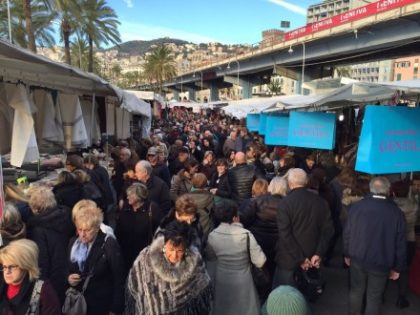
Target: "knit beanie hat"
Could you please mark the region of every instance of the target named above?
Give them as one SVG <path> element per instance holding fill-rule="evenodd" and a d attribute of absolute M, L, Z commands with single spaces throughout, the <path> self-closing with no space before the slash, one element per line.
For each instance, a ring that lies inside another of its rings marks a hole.
<path fill-rule="evenodd" d="M 270 294 L 265 304 L 262 309 L 262 314 L 273 315 L 310 315 L 310 311 L 303 295 L 295 288 L 291 286 L 280 286 L 273 290 Z"/>

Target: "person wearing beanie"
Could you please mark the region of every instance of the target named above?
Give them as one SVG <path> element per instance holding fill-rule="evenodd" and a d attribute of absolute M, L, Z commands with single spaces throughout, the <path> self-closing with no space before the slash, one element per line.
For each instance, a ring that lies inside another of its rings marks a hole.
<path fill-rule="evenodd" d="M 305 299 L 303 295 L 295 288 L 291 286 L 284 285 L 278 287 L 271 292 L 266 302 L 263 306 L 261 312 L 262 315 L 310 315 L 310 311 Z"/>

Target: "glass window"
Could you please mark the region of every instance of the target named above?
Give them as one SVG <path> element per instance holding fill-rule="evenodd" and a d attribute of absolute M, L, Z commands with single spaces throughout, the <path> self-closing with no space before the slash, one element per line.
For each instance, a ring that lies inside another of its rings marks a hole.
<path fill-rule="evenodd" d="M 401 74 L 397 74 L 397 76 L 396 81 L 400 81 L 402 76 Z"/>

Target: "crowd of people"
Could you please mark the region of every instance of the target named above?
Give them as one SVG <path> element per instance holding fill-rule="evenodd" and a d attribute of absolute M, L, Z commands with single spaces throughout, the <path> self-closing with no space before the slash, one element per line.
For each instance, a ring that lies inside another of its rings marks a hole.
<path fill-rule="evenodd" d="M 265 145 L 263 137 L 248 132 L 244 124 L 212 110 L 197 115 L 186 109 L 175 108 L 163 120 L 155 121 L 149 138 L 121 140 L 111 151 L 113 169 L 111 177 L 94 154 L 69 155 L 54 187 L 34 185 L 25 195 L 10 184 L 5 190 L 7 201 L 0 227 L 2 243 L 0 263 L 3 276 L 0 286 L 0 314 L 61 314 L 70 292 L 82 292 L 87 306 L 86 314 L 98 315 L 107 314 L 208 314 L 223 315 L 236 314 L 303 315 L 310 314 L 310 304 L 323 289 L 318 268 L 330 266 L 333 255 L 343 255 L 343 263 L 349 268 L 349 314 L 380 314 L 381 300 L 388 278 L 399 281 L 400 289 L 397 301 L 399 308 L 407 307 L 408 268 L 415 251 L 414 225 L 417 219 L 418 202 L 411 197 L 409 180 L 400 178 L 368 177 L 356 173 L 350 165 L 338 165 L 332 152 L 322 152 Z M 300 282 L 308 277 L 318 281 L 318 286 L 306 288 Z M 265 283 L 256 283 L 255 270 L 266 275 Z"/>

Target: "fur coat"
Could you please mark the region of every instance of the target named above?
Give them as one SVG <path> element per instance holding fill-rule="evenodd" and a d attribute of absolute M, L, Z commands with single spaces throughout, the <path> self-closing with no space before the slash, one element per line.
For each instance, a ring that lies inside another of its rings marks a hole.
<path fill-rule="evenodd" d="M 158 236 L 151 245 L 143 250 L 135 261 L 128 277 L 126 297 L 126 314 L 134 314 L 138 315 L 142 314 L 153 315 L 167 314 L 176 315 L 202 315 L 209 314 L 211 305 L 211 292 L 210 279 L 205 269 L 201 256 L 195 247 L 190 247 L 183 260 L 178 265 L 174 265 L 168 262 L 163 254 L 164 238 Z"/>

